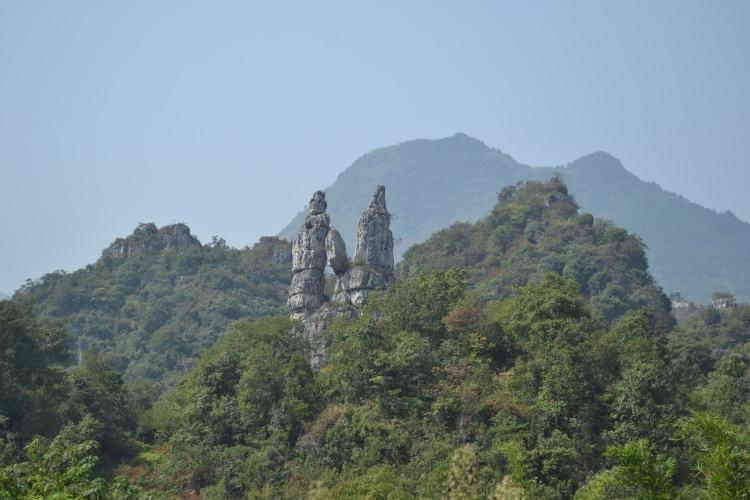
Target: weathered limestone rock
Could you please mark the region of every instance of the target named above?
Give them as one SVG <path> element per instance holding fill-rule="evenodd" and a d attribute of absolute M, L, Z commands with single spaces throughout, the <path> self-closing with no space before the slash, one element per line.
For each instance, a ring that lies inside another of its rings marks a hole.
<path fill-rule="evenodd" d="M 290 295 L 302 294 L 307 293 L 307 294 L 322 295 L 324 294 L 324 276 L 323 271 L 316 269 L 308 269 L 295 273 L 293 276 L 290 288 Z"/>
<path fill-rule="evenodd" d="M 378 186 L 369 206 L 361 216 L 358 225 L 354 264 L 351 268 L 342 273 L 337 273 L 338 278 L 334 293 L 334 300 L 338 302 L 360 306 L 365 302 L 369 293 L 374 290 L 386 288 L 392 284 L 394 280 L 393 238 L 390 228 L 390 215 L 386 206 L 384 186 Z"/>
<path fill-rule="evenodd" d="M 336 275 L 343 273 L 348 269 L 349 263 L 345 243 L 339 232 L 335 229 L 331 228 L 326 239 L 325 245 L 328 262 L 330 266 Z"/>
<path fill-rule="evenodd" d="M 130 236 L 116 239 L 108 248 L 103 251 L 103 257 L 114 258 L 127 258 L 134 255 L 160 251 L 170 248 L 180 249 L 190 246 L 201 246 L 200 241 L 192 235 L 188 226 L 181 223 L 164 226 L 158 229 L 154 223 L 143 223 L 138 226 Z"/>
<path fill-rule="evenodd" d="M 390 286 L 394 281 L 393 238 L 390 229 L 390 215 L 386 207 L 384 186 L 378 186 L 371 202 L 359 221 L 354 266 L 349 263 L 346 246 L 339 232 L 330 227 L 330 221 L 325 211 L 327 207 L 324 193 L 317 191 L 310 201 L 308 214 L 293 245 L 292 264 L 294 274 L 290 288 L 288 301 L 292 318 L 303 321 L 303 335 L 311 346 L 310 360 L 313 367 L 320 367 L 325 362 L 327 350 L 324 333 L 338 316 L 355 317 L 359 312 L 358 307 L 365 303 L 370 292 Z M 333 301 L 324 294 L 325 283 L 324 270 L 327 262 L 336 275 Z"/>
<path fill-rule="evenodd" d="M 310 363 L 313 368 L 320 368 L 327 361 L 328 347 L 326 340 L 325 331 L 331 326 L 336 318 L 343 316 L 349 318 L 355 318 L 359 312 L 354 306 L 344 306 L 331 302 L 326 302 L 316 311 L 309 316 L 304 322 L 303 336 L 308 342 L 310 346 Z"/>
<path fill-rule="evenodd" d="M 292 261 L 292 255 L 291 248 L 286 241 L 274 236 L 262 236 L 257 243 L 253 245 L 253 249 L 258 249 L 264 252 L 268 259 L 275 264 L 282 265 L 291 265 Z"/>
<path fill-rule="evenodd" d="M 358 225 L 354 260 L 356 264 L 363 265 L 377 272 L 389 283 L 393 280 L 394 263 L 393 252 L 393 237 L 390 228 L 390 214 L 386 208 L 385 187 L 381 185 L 377 189 L 369 206 L 360 218 Z"/>
<path fill-rule="evenodd" d="M 330 220 L 325 211 L 327 207 L 324 192 L 317 191 L 309 203 L 309 212 L 292 247 L 292 266 L 294 274 L 290 288 L 288 304 L 293 318 L 304 320 L 321 306 L 327 299 L 324 293 L 325 280 L 323 272 L 325 268 L 327 259 L 325 245 L 330 226 Z"/>

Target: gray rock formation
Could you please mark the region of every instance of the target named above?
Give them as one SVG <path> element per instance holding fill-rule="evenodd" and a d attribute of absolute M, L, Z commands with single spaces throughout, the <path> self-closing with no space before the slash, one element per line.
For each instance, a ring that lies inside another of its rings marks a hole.
<path fill-rule="evenodd" d="M 385 191 L 384 186 L 378 186 L 368 207 L 362 215 L 358 223 L 354 265 L 345 271 L 337 274 L 338 278 L 334 292 L 334 300 L 347 304 L 359 306 L 365 302 L 369 293 L 373 290 L 386 288 L 392 284 L 394 279 L 393 237 L 390 228 L 390 214 L 386 208 Z"/>
<path fill-rule="evenodd" d="M 141 223 L 129 237 L 116 239 L 108 248 L 103 251 L 103 257 L 115 258 L 120 259 L 151 252 L 158 252 L 170 248 L 180 249 L 190 246 L 201 246 L 200 241 L 192 235 L 188 226 L 181 223 L 164 226 L 158 229 L 154 223 Z"/>
<path fill-rule="evenodd" d="M 330 227 L 330 221 L 326 211 L 325 194 L 318 190 L 310 201 L 308 213 L 292 248 L 292 269 L 294 274 L 290 288 L 288 304 L 290 308 L 292 318 L 305 321 L 309 315 L 318 310 L 323 303 L 327 301 L 324 291 L 325 282 L 324 271 L 327 262 L 326 247 L 326 240 Z"/>
<path fill-rule="evenodd" d="M 386 207 L 384 187 L 379 185 L 370 204 L 361 217 L 358 226 L 354 265 L 350 264 L 344 240 L 336 229 L 331 228 L 326 209 L 325 193 L 318 191 L 310 201 L 308 213 L 293 245 L 292 254 L 293 275 L 288 302 L 292 318 L 301 320 L 304 326 L 303 333 L 311 348 L 310 360 L 312 365 L 317 368 L 325 362 L 327 348 L 324 333 L 337 316 L 355 317 L 358 312 L 357 307 L 365 303 L 369 294 L 374 290 L 386 288 L 392 284 L 394 279 L 393 239 L 390 227 L 390 215 Z M 333 300 L 329 300 L 324 291 L 325 285 L 324 271 L 328 263 L 336 276 Z"/>
<path fill-rule="evenodd" d="M 286 241 L 274 236 L 262 236 L 257 243 L 253 245 L 253 249 L 259 249 L 264 250 L 272 263 L 280 265 L 291 265 L 292 261 L 292 255 L 291 246 Z"/>
<path fill-rule="evenodd" d="M 328 263 L 336 275 L 346 272 L 349 268 L 349 262 L 346 247 L 343 239 L 338 231 L 332 228 L 327 235 L 325 247 Z"/>
<path fill-rule="evenodd" d="M 355 253 L 355 263 L 362 265 L 374 270 L 387 279 L 392 280 L 394 265 L 392 233 L 390 229 L 390 214 L 387 210 L 385 196 L 385 186 L 378 186 L 369 206 L 362 215 L 358 223 Z"/>

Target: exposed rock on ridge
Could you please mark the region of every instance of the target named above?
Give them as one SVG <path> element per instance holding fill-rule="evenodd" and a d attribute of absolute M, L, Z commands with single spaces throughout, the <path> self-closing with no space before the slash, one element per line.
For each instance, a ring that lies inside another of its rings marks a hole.
<path fill-rule="evenodd" d="M 253 249 L 263 249 L 267 251 L 270 259 L 274 264 L 284 265 L 288 265 L 292 263 L 292 255 L 291 248 L 286 241 L 274 236 L 262 236 L 257 243 L 253 245 Z"/>
<path fill-rule="evenodd" d="M 158 229 L 154 223 L 141 223 L 129 237 L 116 239 L 108 248 L 103 251 L 103 257 L 116 258 L 127 258 L 134 255 L 160 251 L 170 248 L 180 249 L 190 246 L 201 246 L 200 241 L 190 232 L 190 228 L 185 224 L 180 223 L 164 226 Z"/>

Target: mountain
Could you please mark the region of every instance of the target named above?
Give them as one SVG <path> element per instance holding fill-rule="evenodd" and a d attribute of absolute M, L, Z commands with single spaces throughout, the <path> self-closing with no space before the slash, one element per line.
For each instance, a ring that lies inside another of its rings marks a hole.
<path fill-rule="evenodd" d="M 533 167 L 519 163 L 510 156 L 464 134 L 457 134 L 451 137 L 435 140 L 419 139 L 375 150 L 358 159 L 325 190 L 332 222 L 349 244 L 353 242 L 357 215 L 364 210 L 370 193 L 378 183 L 387 186 L 389 209 L 394 214 L 392 227 L 396 240 L 395 251 L 398 259 L 412 244 L 422 242 L 433 233 L 458 221 L 476 221 L 492 208 L 500 191 L 506 186 L 528 180 L 545 180 L 556 175 L 564 180 L 581 208 L 598 217 L 608 218 L 645 240 L 652 274 L 666 291 L 678 291 L 691 300 L 706 302 L 714 291 L 729 291 L 742 300 L 750 300 L 750 226 L 729 213 L 720 214 L 691 202 L 683 197 L 666 191 L 654 183 L 645 182 L 626 170 L 619 160 L 604 152 L 593 153 L 561 167 Z M 289 239 L 295 237 L 303 217 L 301 213 L 281 231 L 280 236 Z"/>
<path fill-rule="evenodd" d="M 291 248 L 289 243 L 273 237 L 263 238 L 252 247 L 239 250 L 227 247 L 221 238 L 205 245 L 192 235 L 188 226 L 180 223 L 159 228 L 152 224 L 140 224 L 130 236 L 114 241 L 95 263 L 72 273 L 58 272 L 48 274 L 18 291 L 13 300 L 32 304 L 39 317 L 63 320 L 70 331 L 73 349 L 79 359 L 88 350 L 101 355 L 129 381 L 145 379 L 162 388 L 171 385 L 180 375 L 191 367 L 205 348 L 213 344 L 230 322 L 242 318 L 252 318 L 286 312 L 285 302 L 291 275 Z"/>
<path fill-rule="evenodd" d="M 642 240 L 609 222 L 581 212 L 563 181 L 556 177 L 546 182 L 532 181 L 504 188 L 494 208 L 476 223 L 456 223 L 407 250 L 397 268 L 398 280 L 381 293 L 370 295 L 364 314 L 342 315 L 329 327 L 322 369 L 312 370 L 300 326 L 286 317 L 235 322 L 182 380 L 150 409 L 151 434 L 162 440 L 122 472 L 166 496 L 213 498 L 535 498 L 555 499 L 660 498 L 717 498 L 692 471 L 705 460 L 690 450 L 731 450 L 737 461 L 711 461 L 705 470 L 741 478 L 726 486 L 726 498 L 741 498 L 748 486 L 750 457 L 742 453 L 750 388 L 750 364 L 743 336 L 733 335 L 738 327 L 748 332 L 748 308 L 714 312 L 712 322 L 737 343 L 726 361 L 712 359 L 713 328 L 699 321 L 687 337 L 674 332 L 669 300 L 650 277 Z M 326 224 L 322 196 L 316 196 L 305 237 Z M 692 417 L 695 407 L 710 409 L 711 415 Z M 717 436 L 693 443 L 705 431 Z"/>
<path fill-rule="evenodd" d="M 669 300 L 655 284 L 649 273 L 643 243 L 635 236 L 605 220 L 597 219 L 586 213 L 579 213 L 578 206 L 565 185 L 558 177 L 546 182 L 531 181 L 504 189 L 490 215 L 473 224 L 457 223 L 407 250 L 397 268 L 399 279 L 416 278 L 422 273 L 453 268 L 469 271 L 470 280 L 481 295 L 489 299 L 513 297 L 519 287 L 543 280 L 548 273 L 556 273 L 578 282 L 581 291 L 605 321 L 612 322 L 629 310 L 647 308 L 666 331 L 673 326 Z"/>

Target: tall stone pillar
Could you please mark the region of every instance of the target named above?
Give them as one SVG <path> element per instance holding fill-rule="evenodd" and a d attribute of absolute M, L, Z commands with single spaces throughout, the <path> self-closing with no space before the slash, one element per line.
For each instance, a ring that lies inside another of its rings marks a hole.
<path fill-rule="evenodd" d="M 362 215 L 358 224 L 355 251 L 355 264 L 364 266 L 377 273 L 383 279 L 383 287 L 392 283 L 394 274 L 393 237 L 390 228 L 390 214 L 387 210 L 385 196 L 385 187 L 379 184 L 368 207 Z"/>
<path fill-rule="evenodd" d="M 334 300 L 338 302 L 360 306 L 365 303 L 370 292 L 376 289 L 384 289 L 393 284 L 394 278 L 393 238 L 390 228 L 390 214 L 387 209 L 385 198 L 385 190 L 384 186 L 378 186 L 368 207 L 362 215 L 358 223 L 354 262 L 352 267 L 339 275 L 334 292 Z"/>
<path fill-rule="evenodd" d="M 309 203 L 308 213 L 297 237 L 293 244 L 293 277 L 289 292 L 288 304 L 290 308 L 292 318 L 304 321 L 324 303 L 328 300 L 324 293 L 325 280 L 324 271 L 327 262 L 326 241 L 330 228 L 330 219 L 326 212 L 327 205 L 325 199 L 325 193 L 317 191 Z"/>
<path fill-rule="evenodd" d="M 293 275 L 288 302 L 292 318 L 302 321 L 304 338 L 310 343 L 310 364 L 315 368 L 322 366 L 327 356 L 326 331 L 337 317 L 355 318 L 360 312 L 358 306 L 362 305 L 371 291 L 388 287 L 394 279 L 393 237 L 390 228 L 390 214 L 386 208 L 384 187 L 379 185 L 369 206 L 362 215 L 358 224 L 355 259 L 353 264 L 349 263 L 345 243 L 336 229 L 331 228 L 324 193 L 318 190 L 310 201 L 308 213 L 292 248 Z M 333 301 L 324 294 L 326 264 L 330 265 L 336 276 Z"/>

